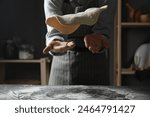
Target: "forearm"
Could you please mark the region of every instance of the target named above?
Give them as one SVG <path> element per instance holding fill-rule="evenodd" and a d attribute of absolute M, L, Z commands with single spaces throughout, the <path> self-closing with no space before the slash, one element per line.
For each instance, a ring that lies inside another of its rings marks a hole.
<path fill-rule="evenodd" d="M 50 16 L 57 15 L 62 15 L 62 11 L 61 8 L 62 10 L 63 0 L 44 0 L 44 5 L 45 17 L 46 21 L 48 17 L 49 19 Z M 63 40 L 65 40 L 63 39 L 67 37 L 64 35 L 63 35 L 55 29 L 53 27 L 46 25 L 47 27 L 46 42 L 48 46 L 48 43 L 54 39 L 56 36 L 57 38 L 58 39 Z"/>

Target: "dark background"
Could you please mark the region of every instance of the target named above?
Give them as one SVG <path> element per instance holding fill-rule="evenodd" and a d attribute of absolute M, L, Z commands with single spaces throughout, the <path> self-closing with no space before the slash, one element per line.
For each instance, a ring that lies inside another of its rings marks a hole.
<path fill-rule="evenodd" d="M 15 43 L 17 43 L 17 45 L 24 44 L 30 44 L 34 46 L 35 52 L 34 51 L 35 58 L 39 58 L 43 56 L 42 51 L 45 45 L 45 37 L 46 29 L 44 19 L 45 21 L 44 17 L 43 0 L 0 0 L 0 37 L 1 49 L 0 56 L 4 56 L 1 54 L 3 54 L 2 45 L 6 40 L 16 38 Z"/>
<path fill-rule="evenodd" d="M 33 46 L 34 48 L 34 58 L 37 59 L 43 57 L 47 57 L 47 55 L 43 55 L 42 51 L 45 46 L 45 38 L 46 30 L 45 21 L 44 10 L 43 6 L 44 0 L 0 0 L 0 58 L 4 58 L 4 45 L 7 40 L 9 40 L 13 39 L 13 40 L 18 47 L 18 49 L 21 44 L 28 44 Z M 35 64 L 10 64 L 12 65 L 6 64 L 6 79 L 40 79 L 40 76 L 39 65 Z"/>

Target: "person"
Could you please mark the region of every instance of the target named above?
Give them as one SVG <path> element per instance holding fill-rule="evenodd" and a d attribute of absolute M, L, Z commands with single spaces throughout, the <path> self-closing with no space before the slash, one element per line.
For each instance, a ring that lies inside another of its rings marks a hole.
<path fill-rule="evenodd" d="M 90 26 L 86 25 L 82 25 L 74 32 L 70 34 L 63 34 L 51 26 L 47 25 L 46 42 L 46 46 L 43 51 L 44 55 L 50 53 L 53 57 L 51 65 L 51 68 L 49 80 L 49 85 L 104 85 L 109 84 L 108 71 L 108 60 L 107 51 L 108 53 L 109 40 L 111 37 L 111 31 L 113 31 L 114 18 L 116 10 L 117 4 L 117 0 L 44 0 L 44 7 L 45 15 L 46 19 L 52 16 L 71 14 L 80 12 L 84 11 L 89 8 L 96 7 L 100 7 L 106 4 L 109 7 L 105 11 L 100 14 L 98 21 L 94 25 Z"/>

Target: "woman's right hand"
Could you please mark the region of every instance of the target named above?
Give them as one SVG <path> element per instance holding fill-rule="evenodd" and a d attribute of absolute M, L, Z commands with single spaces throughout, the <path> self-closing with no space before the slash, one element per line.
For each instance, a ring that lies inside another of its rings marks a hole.
<path fill-rule="evenodd" d="M 50 44 L 43 49 L 43 53 L 46 54 L 50 53 L 48 52 L 50 51 L 56 53 L 62 53 L 66 52 L 66 51 L 71 49 L 75 47 L 75 43 L 72 41 L 68 42 L 56 40 L 53 40 Z"/>

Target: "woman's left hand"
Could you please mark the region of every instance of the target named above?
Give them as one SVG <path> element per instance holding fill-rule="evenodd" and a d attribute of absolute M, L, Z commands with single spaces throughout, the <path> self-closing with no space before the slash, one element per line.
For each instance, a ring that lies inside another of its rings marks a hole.
<path fill-rule="evenodd" d="M 84 38 L 85 47 L 89 49 L 92 53 L 99 53 L 102 48 L 105 48 L 105 46 L 103 42 L 104 42 L 104 39 L 106 42 L 107 38 L 106 40 L 105 37 L 103 35 L 97 34 L 88 34 L 90 35 L 86 35 Z"/>

